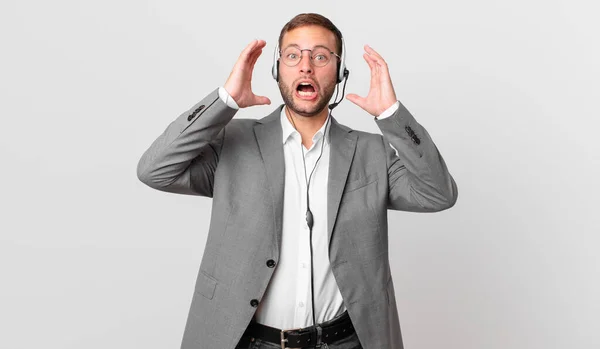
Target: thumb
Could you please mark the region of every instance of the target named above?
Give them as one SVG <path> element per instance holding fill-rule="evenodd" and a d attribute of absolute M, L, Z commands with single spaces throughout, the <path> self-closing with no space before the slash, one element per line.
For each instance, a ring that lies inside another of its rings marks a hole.
<path fill-rule="evenodd" d="M 262 96 L 255 96 L 255 101 L 256 105 L 270 105 L 271 103 L 270 99 L 268 97 Z"/>
<path fill-rule="evenodd" d="M 349 94 L 345 97 L 353 103 L 364 109 L 365 100 L 366 99 L 355 94 Z"/>

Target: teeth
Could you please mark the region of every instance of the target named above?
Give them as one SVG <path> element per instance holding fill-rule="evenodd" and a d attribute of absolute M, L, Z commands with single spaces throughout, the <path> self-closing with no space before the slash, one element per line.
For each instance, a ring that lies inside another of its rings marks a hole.
<path fill-rule="evenodd" d="M 317 92 L 310 92 L 298 91 L 298 94 L 301 96 L 308 96 L 306 97 L 314 95 Z"/>

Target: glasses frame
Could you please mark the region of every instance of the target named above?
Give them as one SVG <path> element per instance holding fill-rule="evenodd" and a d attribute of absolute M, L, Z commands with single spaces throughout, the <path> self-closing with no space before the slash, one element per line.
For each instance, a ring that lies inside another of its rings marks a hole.
<path fill-rule="evenodd" d="M 315 66 L 316 67 L 324 67 L 328 65 L 330 61 L 329 59 L 326 64 L 321 66 L 315 64 L 314 61 L 312 51 L 316 49 L 317 48 L 322 48 L 326 50 L 331 54 L 332 54 L 336 57 L 341 61 L 341 57 L 339 55 L 332 51 L 328 48 L 324 46 L 316 46 L 311 49 L 301 49 L 293 45 L 292 45 L 287 47 L 284 51 L 290 48 L 295 48 L 299 50 L 300 52 L 300 58 L 297 62 L 296 64 L 292 65 L 287 64 L 283 58 L 282 52 L 283 51 L 279 50 L 279 56 L 282 60 L 285 65 L 289 67 L 294 67 L 298 65 L 302 60 L 304 56 L 302 51 L 310 51 L 309 57 L 311 65 Z"/>

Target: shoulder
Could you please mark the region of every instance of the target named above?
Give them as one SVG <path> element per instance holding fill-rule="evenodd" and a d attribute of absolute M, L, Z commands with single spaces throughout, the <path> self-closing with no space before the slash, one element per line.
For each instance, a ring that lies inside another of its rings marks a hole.
<path fill-rule="evenodd" d="M 234 133 L 235 134 L 241 133 L 242 134 L 247 134 L 248 132 L 252 132 L 252 130 L 257 123 L 257 119 L 241 118 L 233 118 L 225 127 L 225 133 L 230 134 Z"/>
<path fill-rule="evenodd" d="M 359 146 L 362 144 L 370 144 L 377 143 L 381 144 L 383 141 L 383 136 L 378 133 L 373 133 L 360 130 L 353 129 L 345 125 L 340 123 L 334 118 L 333 120 L 339 128 L 348 133 L 351 137 L 356 138 Z"/>

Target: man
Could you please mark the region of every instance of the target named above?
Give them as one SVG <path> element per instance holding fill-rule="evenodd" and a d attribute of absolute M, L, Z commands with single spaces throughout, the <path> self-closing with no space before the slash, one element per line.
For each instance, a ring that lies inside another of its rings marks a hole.
<path fill-rule="evenodd" d="M 387 209 L 427 212 L 440 211 L 453 206 L 457 198 L 457 187 L 437 149 L 426 131 L 396 98 L 386 63 L 380 55 L 367 45 L 364 57 L 371 70 L 370 91 L 365 98 L 350 93 L 347 98 L 373 116 L 384 136 L 351 130 L 331 117 L 328 105 L 337 83 L 347 78 L 341 33 L 327 18 L 316 14 L 300 14 L 286 24 L 280 34 L 273 70 L 285 104 L 261 120 L 232 118 L 239 109 L 271 102 L 267 97 L 254 95 L 251 86 L 253 68 L 266 43 L 255 39 L 243 50 L 224 86 L 215 90 L 172 122 L 144 154 L 138 165 L 138 178 L 146 184 L 162 191 L 213 197 L 210 227 L 181 347 L 186 349 L 255 348 L 403 348 L 394 291 L 388 257 Z"/>

